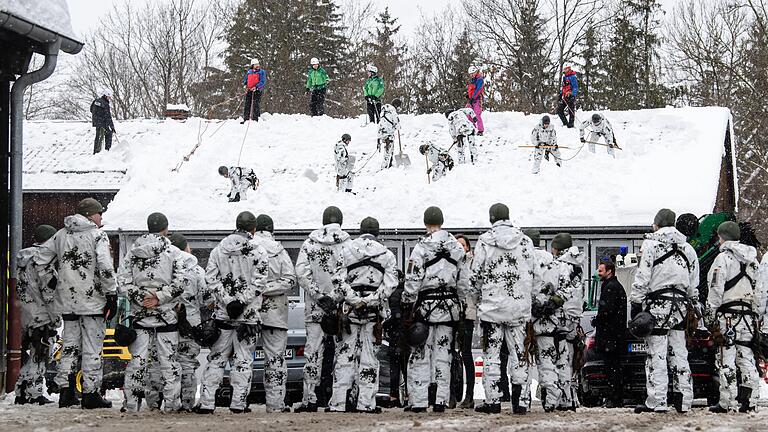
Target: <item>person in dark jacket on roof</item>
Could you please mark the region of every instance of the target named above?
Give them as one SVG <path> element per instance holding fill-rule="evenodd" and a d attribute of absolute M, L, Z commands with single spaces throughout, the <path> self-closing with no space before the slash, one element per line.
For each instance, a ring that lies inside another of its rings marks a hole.
<path fill-rule="evenodd" d="M 604 363 L 609 385 L 609 397 L 606 403 L 606 408 L 619 408 L 623 406 L 621 356 L 625 349 L 627 322 L 627 300 L 626 291 L 616 277 L 615 272 L 615 264 L 609 261 L 599 263 L 598 274 L 602 282 L 597 314 L 591 322 L 595 328 L 595 349 L 602 356 Z"/>
<path fill-rule="evenodd" d="M 103 142 L 105 150 L 109 151 L 111 148 L 113 133 L 116 132 L 111 114 L 110 103 L 113 94 L 111 90 L 107 89 L 102 92 L 102 95 L 93 101 L 90 107 L 90 111 L 92 115 L 92 126 L 96 128 L 96 134 L 94 142 L 94 154 L 99 153 L 102 147 Z"/>

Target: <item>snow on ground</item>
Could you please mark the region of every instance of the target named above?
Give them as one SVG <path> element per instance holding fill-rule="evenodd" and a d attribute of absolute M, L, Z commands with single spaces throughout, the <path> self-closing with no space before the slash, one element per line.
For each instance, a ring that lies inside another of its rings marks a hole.
<path fill-rule="evenodd" d="M 598 146 L 594 155 L 579 143 L 577 129 L 564 129 L 553 115 L 559 139 L 565 161 L 562 169 L 544 160 L 540 175 L 531 175 L 532 149 L 517 147 L 530 144 L 530 132 L 541 116 L 511 112 L 485 113 L 486 135 L 479 138 L 479 164 L 458 166 L 439 182 L 428 185 L 424 157 L 418 153 L 418 145 L 431 141 L 448 149 L 451 143 L 446 120 L 441 114 L 402 116 L 402 144 L 412 163 L 411 169 L 379 170 L 382 154 L 375 154 L 376 133 L 375 125 L 362 126 L 361 119 L 312 118 L 304 115 L 265 114 L 260 122 L 241 125 L 236 121 L 208 121 L 195 118 L 185 122 L 149 120 L 121 122 L 117 126 L 120 142 L 114 144 L 112 152 L 91 156 L 93 130 L 85 123 L 30 122 L 25 127 L 26 152 L 45 151 L 46 146 L 60 142 L 82 149 L 79 155 L 61 161 L 66 151 L 56 156 L 58 163 L 69 170 L 105 171 L 104 178 L 124 170 L 125 178 L 115 180 L 122 188 L 103 217 L 107 230 L 144 230 L 146 216 L 153 211 L 165 212 L 175 230 L 231 230 L 237 213 L 244 210 L 270 213 L 279 229 L 317 227 L 324 207 L 337 204 L 345 214 L 345 227 L 355 227 L 366 216 L 378 217 L 383 228 L 413 228 L 422 226 L 422 211 L 431 204 L 443 208 L 447 227 L 487 227 L 487 208 L 496 201 L 508 204 L 517 222 L 524 226 L 612 226 L 649 225 L 656 211 L 662 207 L 698 214 L 711 212 L 716 198 L 724 137 L 730 113 L 726 108 L 667 108 L 663 109 L 604 113 L 614 126 L 620 147 L 615 159 L 607 155 L 605 147 Z M 356 195 L 336 192 L 333 147 L 343 133 L 352 134 L 350 152 L 356 156 L 358 173 L 355 182 Z M 219 165 L 235 165 L 254 168 L 261 181 L 259 191 L 250 191 L 246 202 L 227 204 L 228 181 L 216 173 Z M 43 168 L 25 175 L 25 189 L 53 189 L 67 181 Z M 200 146 L 187 162 L 181 162 L 199 141 Z M 587 120 L 592 112 L 578 112 L 579 119 Z M 83 183 L 93 183 L 97 178 L 84 178 Z"/>

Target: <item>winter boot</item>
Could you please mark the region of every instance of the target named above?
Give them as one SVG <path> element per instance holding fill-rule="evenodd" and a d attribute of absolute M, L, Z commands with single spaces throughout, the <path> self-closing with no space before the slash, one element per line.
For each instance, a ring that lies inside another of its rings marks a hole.
<path fill-rule="evenodd" d="M 317 403 L 313 403 L 311 402 L 309 403 L 300 405 L 300 406 L 293 411 L 296 413 L 301 413 L 308 412 L 313 413 L 318 411 L 318 407 Z"/>
<path fill-rule="evenodd" d="M 427 411 L 427 408 L 423 407 L 418 407 L 408 406 L 403 409 L 406 412 L 419 413 L 423 413 Z"/>
<path fill-rule="evenodd" d="M 88 409 L 111 408 L 112 406 L 112 402 L 105 399 L 101 394 L 97 392 L 91 393 L 83 393 L 81 405 L 82 405 L 82 409 Z"/>
<path fill-rule="evenodd" d="M 29 403 L 35 403 L 42 406 L 42 405 L 46 405 L 52 403 L 53 403 L 53 401 L 41 395 L 36 398 L 28 400 Z"/>
<path fill-rule="evenodd" d="M 476 412 L 490 414 L 501 414 L 501 403 L 491 404 L 487 404 L 485 403 L 478 406 L 473 410 Z"/>
<path fill-rule="evenodd" d="M 193 407 L 192 412 L 198 414 L 212 414 L 214 413 L 214 409 L 209 409 L 203 408 L 199 405 Z"/>
<path fill-rule="evenodd" d="M 736 399 L 740 406 L 738 410 L 740 413 L 744 413 L 756 410 L 754 406 L 750 406 L 750 400 L 752 393 L 752 389 L 748 387 L 744 386 L 739 386 L 737 395 Z"/>
<path fill-rule="evenodd" d="M 459 408 L 464 409 L 470 409 L 474 408 L 474 401 L 473 396 L 467 394 L 459 406 Z"/>
<path fill-rule="evenodd" d="M 634 413 L 636 414 L 647 413 L 651 413 L 656 411 L 652 408 L 647 407 L 645 404 L 640 404 L 642 405 L 637 405 L 634 409 Z"/>
<path fill-rule="evenodd" d="M 512 385 L 511 388 L 510 400 L 512 404 L 512 409 L 515 414 L 523 414 L 527 411 L 525 407 L 520 406 L 519 402 L 522 391 L 522 385 Z M 520 413 L 521 409 L 522 407 L 522 411 Z"/>
<path fill-rule="evenodd" d="M 23 405 L 29 403 L 29 402 L 26 395 L 26 383 L 22 383 L 19 387 L 19 389 L 15 397 L 14 404 Z"/>
<path fill-rule="evenodd" d="M 66 388 L 60 388 L 59 404 L 59 408 L 65 408 L 71 406 L 79 405 L 81 403 L 75 395 L 75 391 L 71 386 Z"/>
<path fill-rule="evenodd" d="M 713 406 L 709 407 L 709 412 L 714 413 L 728 413 L 729 411 L 728 409 L 724 408 L 718 404 L 718 405 Z"/>
<path fill-rule="evenodd" d="M 246 408 L 240 409 L 230 408 L 230 411 L 235 414 L 245 414 L 250 413 L 253 411 L 248 407 L 244 407 Z"/>
<path fill-rule="evenodd" d="M 670 399 L 671 399 L 672 404 L 677 412 L 680 413 L 684 413 L 688 411 L 683 409 L 683 394 L 679 392 L 673 392 Z"/>
<path fill-rule="evenodd" d="M 443 404 L 435 404 L 433 407 L 433 412 L 438 413 L 444 413 L 446 408 L 447 407 Z"/>

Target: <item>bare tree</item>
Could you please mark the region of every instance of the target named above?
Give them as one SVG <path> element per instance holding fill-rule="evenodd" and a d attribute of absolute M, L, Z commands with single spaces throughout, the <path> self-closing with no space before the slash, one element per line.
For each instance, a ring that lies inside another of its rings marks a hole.
<path fill-rule="evenodd" d="M 572 61 L 578 56 L 579 46 L 583 44 L 589 28 L 600 29 L 609 19 L 611 15 L 601 12 L 605 5 L 605 0 L 548 0 L 551 16 L 550 24 L 553 28 L 552 43 L 552 51 L 556 57 L 556 66 L 553 76 L 556 85 L 560 77 L 560 73 L 565 63 Z"/>

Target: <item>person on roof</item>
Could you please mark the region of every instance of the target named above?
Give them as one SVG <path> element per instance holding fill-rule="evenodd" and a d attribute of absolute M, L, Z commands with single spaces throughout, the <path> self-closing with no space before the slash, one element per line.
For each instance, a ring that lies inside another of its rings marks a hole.
<path fill-rule="evenodd" d="M 324 115 L 324 104 L 327 84 L 329 80 L 329 77 L 325 69 L 320 66 L 320 61 L 316 58 L 312 58 L 310 62 L 310 67 L 307 72 L 306 91 L 306 95 L 311 93 L 310 104 L 310 112 L 311 116 L 320 116 Z"/>
<path fill-rule="evenodd" d="M 476 66 L 471 66 L 468 68 L 469 82 L 467 86 L 467 98 L 468 100 L 467 107 L 472 109 L 476 117 L 477 135 L 482 136 L 484 132 L 484 124 L 481 116 L 482 112 L 482 100 L 483 102 L 485 88 L 484 77 L 480 68 Z"/>
<path fill-rule="evenodd" d="M 229 202 L 236 202 L 243 201 L 247 199 L 246 193 L 248 189 L 257 190 L 260 181 L 253 170 L 248 168 L 232 166 L 229 167 L 223 166 L 218 167 L 218 173 L 223 177 L 228 178 L 231 182 L 231 187 L 230 191 L 227 195 Z"/>
<path fill-rule="evenodd" d="M 373 65 L 368 65 L 368 77 L 364 84 L 363 89 L 364 95 L 366 102 L 368 116 L 371 123 L 379 123 L 380 119 L 380 114 L 382 109 L 381 98 L 385 90 L 384 82 L 382 78 L 378 76 L 378 68 Z"/>
<path fill-rule="evenodd" d="M 576 73 L 570 66 L 566 65 L 563 69 L 563 74 L 562 83 L 559 95 L 557 113 L 563 124 L 569 128 L 573 128 L 574 126 L 576 98 L 578 94 L 578 82 Z M 565 112 L 567 108 L 568 112 L 568 119 L 566 120 Z"/>
<path fill-rule="evenodd" d="M 353 171 L 355 159 L 349 153 L 347 148 L 351 141 L 351 136 L 348 134 L 343 134 L 340 141 L 336 143 L 334 151 L 335 157 L 336 183 L 337 191 L 352 193 L 353 182 L 355 173 Z"/>
<path fill-rule="evenodd" d="M 379 125 L 377 149 L 381 149 L 382 143 L 384 146 L 384 155 L 381 167 L 382 169 L 391 168 L 394 154 L 394 147 L 395 133 L 401 129 L 400 120 L 397 111 L 403 103 L 398 99 L 394 99 L 391 104 L 385 104 L 381 111 L 381 119 Z"/>
<path fill-rule="evenodd" d="M 449 122 L 449 132 L 453 140 L 457 147 L 458 155 L 458 163 L 462 164 L 466 163 L 465 156 L 466 147 L 469 147 L 470 161 L 473 165 L 477 160 L 477 151 L 475 141 L 476 130 L 475 125 L 478 120 L 473 110 L 469 108 L 462 108 L 454 111 L 450 110 L 444 113 Z"/>
<path fill-rule="evenodd" d="M 446 175 L 448 171 L 452 170 L 454 166 L 453 160 L 448 151 L 431 143 L 419 146 L 419 150 L 422 155 L 426 155 L 427 161 L 432 165 L 427 168 L 427 174 L 432 176 L 430 180 L 436 181 Z"/>
<path fill-rule="evenodd" d="M 103 94 L 94 100 L 90 106 L 90 111 L 92 115 L 92 126 L 96 128 L 96 134 L 94 142 L 94 154 L 100 153 L 103 142 L 104 148 L 108 152 L 111 148 L 113 135 L 116 131 L 114 125 L 111 113 L 110 102 L 113 95 L 112 90 L 106 89 L 101 92 Z"/>
<path fill-rule="evenodd" d="M 595 145 L 599 144 L 599 138 L 604 138 L 606 143 L 608 154 L 615 157 L 614 151 L 614 147 L 616 147 L 616 141 L 612 126 L 608 120 L 601 113 L 594 113 L 589 120 L 582 122 L 579 127 L 580 142 L 584 143 L 588 143 L 590 152 L 595 153 Z M 589 128 L 590 134 L 588 138 L 585 138 L 585 130 Z"/>
<path fill-rule="evenodd" d="M 243 79 L 243 85 L 246 92 L 245 95 L 243 117 L 241 124 L 248 120 L 253 120 L 258 121 L 261 113 L 260 104 L 264 87 L 267 81 L 265 69 L 261 69 L 260 64 L 258 59 L 252 59 L 250 68 L 247 71 Z"/>
<path fill-rule="evenodd" d="M 544 115 L 539 123 L 533 130 L 531 136 L 531 144 L 536 147 L 534 155 L 534 161 L 532 173 L 536 174 L 540 171 L 540 167 L 542 158 L 549 160 L 549 155 L 552 154 L 556 164 L 559 168 L 561 165 L 561 155 L 558 148 L 556 131 L 550 123 L 550 116 Z"/>

